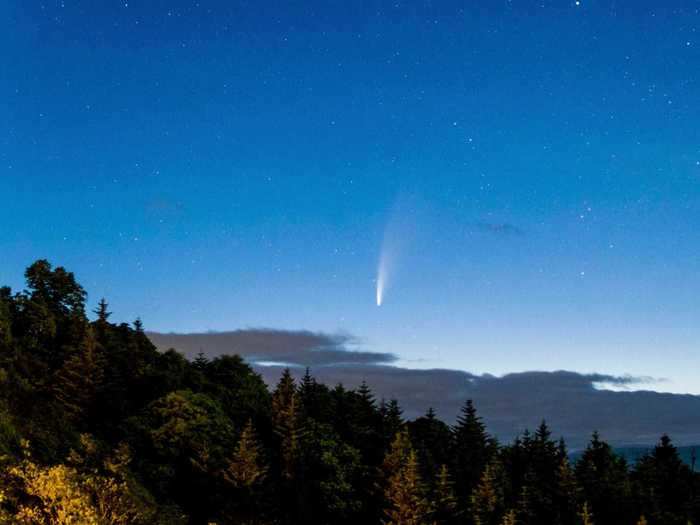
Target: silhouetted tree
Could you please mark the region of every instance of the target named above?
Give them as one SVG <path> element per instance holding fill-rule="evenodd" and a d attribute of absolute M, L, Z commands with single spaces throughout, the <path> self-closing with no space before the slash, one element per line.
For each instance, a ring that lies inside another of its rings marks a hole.
<path fill-rule="evenodd" d="M 471 400 L 467 400 L 461 411 L 453 431 L 454 437 L 452 453 L 452 470 L 455 474 L 456 488 L 461 508 L 467 515 L 471 515 L 470 504 L 470 496 L 480 481 L 483 472 L 492 456 L 493 444 Z"/>

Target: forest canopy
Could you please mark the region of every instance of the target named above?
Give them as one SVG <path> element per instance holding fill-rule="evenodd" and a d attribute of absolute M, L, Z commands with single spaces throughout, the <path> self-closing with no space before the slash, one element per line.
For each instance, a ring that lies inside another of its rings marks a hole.
<path fill-rule="evenodd" d="M 26 290 L 0 289 L 0 523 L 49 524 L 332 524 L 601 525 L 685 525 L 700 522 L 700 476 L 680 458 L 668 435 L 661 436 L 656 447 L 631 466 L 594 432 L 584 452 L 571 462 L 566 446 L 545 423 L 507 443 L 499 443 L 487 430 L 473 403 L 466 399 L 455 425 L 447 425 L 432 411 L 407 421 L 397 400 L 376 398 L 369 384 L 348 390 L 341 384 L 330 387 L 316 380 L 309 369 L 299 382 L 286 369 L 273 389 L 238 355 L 188 359 L 173 350 L 159 352 L 146 335 L 142 321 L 115 323 L 105 298 L 93 306 L 94 315 L 88 315 L 87 294 L 71 272 L 39 259 L 25 271 Z"/>

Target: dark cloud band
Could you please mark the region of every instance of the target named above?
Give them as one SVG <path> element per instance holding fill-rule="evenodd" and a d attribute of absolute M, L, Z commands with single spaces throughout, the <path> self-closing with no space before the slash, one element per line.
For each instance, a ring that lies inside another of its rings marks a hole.
<path fill-rule="evenodd" d="M 317 333 L 306 331 L 287 331 L 267 329 L 249 329 L 225 332 L 178 334 L 149 333 L 149 336 L 156 346 L 162 349 L 174 348 L 191 358 L 201 352 L 210 357 L 226 354 L 237 353 L 251 362 L 269 362 L 280 363 L 292 366 L 315 367 L 344 364 L 387 364 L 395 362 L 397 358 L 394 354 L 356 350 L 357 340 L 350 335 L 336 335 Z"/>
<path fill-rule="evenodd" d="M 175 348 L 191 357 L 201 351 L 209 357 L 229 353 L 238 353 L 252 363 L 270 386 L 276 384 L 284 365 L 261 366 L 261 362 L 286 363 L 299 378 L 307 365 L 311 367 L 316 378 L 330 386 L 340 383 L 351 389 L 366 380 L 379 399 L 398 398 L 408 418 L 418 417 L 432 406 L 445 421 L 453 422 L 466 398 L 473 399 L 492 433 L 506 442 L 527 428 L 535 428 L 543 418 L 574 448 L 583 446 L 593 430 L 598 430 L 605 439 L 617 444 L 653 444 L 663 432 L 669 433 L 678 444 L 700 444 L 700 396 L 667 394 L 650 391 L 614 391 L 596 388 L 599 384 L 631 387 L 647 382 L 648 378 L 621 377 L 602 374 L 582 374 L 565 371 L 546 372 L 534 371 L 510 374 L 501 377 L 474 374 L 464 371 L 438 369 L 420 370 L 389 366 L 397 360 L 393 354 L 351 350 L 358 344 L 353 337 L 302 332 L 256 329 L 222 333 L 192 334 L 148 334 L 160 349 Z"/>

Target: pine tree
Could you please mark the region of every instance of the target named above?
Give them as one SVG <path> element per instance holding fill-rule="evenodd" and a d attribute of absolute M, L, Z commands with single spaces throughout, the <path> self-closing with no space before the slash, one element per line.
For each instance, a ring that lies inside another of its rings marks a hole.
<path fill-rule="evenodd" d="M 522 488 L 519 496 L 516 513 L 517 523 L 524 525 L 537 525 L 536 518 L 533 508 L 531 490 L 527 483 Z"/>
<path fill-rule="evenodd" d="M 272 397 L 272 413 L 275 432 L 280 439 L 281 463 L 283 479 L 291 480 L 295 477 L 296 467 L 300 452 L 300 440 L 302 436 L 302 431 L 300 419 L 300 404 L 299 397 L 294 380 L 289 369 L 285 369 Z"/>
<path fill-rule="evenodd" d="M 96 335 L 97 339 L 102 346 L 106 345 L 107 330 L 109 325 L 108 319 L 112 315 L 108 308 L 108 303 L 103 297 L 98 304 L 97 308 L 93 312 L 97 315 L 97 319 L 94 325 L 96 328 Z"/>
<path fill-rule="evenodd" d="M 471 400 L 467 400 L 453 430 L 454 438 L 454 449 L 453 456 L 455 477 L 457 493 L 465 498 L 461 503 L 462 508 L 468 511 L 469 503 L 468 499 L 474 489 L 478 484 L 491 455 L 491 442 L 481 418 L 477 415 L 476 410 Z"/>
<path fill-rule="evenodd" d="M 639 512 L 631 508 L 634 504 L 632 500 L 627 465 L 623 458 L 616 455 L 610 445 L 602 440 L 597 432 L 594 432 L 590 442 L 577 462 L 574 468 L 577 484 L 581 492 L 581 496 L 595 511 L 597 520 L 602 523 L 631 523 Z"/>
<path fill-rule="evenodd" d="M 330 394 L 327 386 L 317 382 L 315 378 L 311 375 L 310 369 L 307 367 L 304 375 L 301 380 L 298 391 L 300 401 L 303 407 L 303 411 L 304 417 L 311 418 L 319 422 L 325 422 L 332 418 L 333 412 L 331 404 Z"/>
<path fill-rule="evenodd" d="M 267 472 L 267 468 L 263 462 L 261 449 L 256 436 L 252 421 L 249 419 L 241 434 L 237 447 L 229 461 L 223 475 L 227 482 L 237 488 L 245 488 L 250 489 L 255 485 L 261 483 L 265 478 Z"/>
<path fill-rule="evenodd" d="M 470 505 L 473 522 L 476 525 L 496 525 L 502 509 L 503 503 L 503 493 L 499 478 L 500 469 L 497 464 L 492 463 L 487 465 L 482 475 L 479 483 L 472 493 L 470 500 Z"/>
<path fill-rule="evenodd" d="M 302 378 L 301 383 L 299 389 L 299 393 L 303 403 L 306 405 L 308 400 L 310 403 L 316 386 L 316 382 L 315 378 L 311 375 L 309 367 L 306 367 L 304 376 Z"/>
<path fill-rule="evenodd" d="M 379 422 L 378 413 L 376 409 L 376 401 L 373 393 L 365 381 L 363 380 L 361 384 L 355 392 L 355 400 L 353 412 L 353 423 L 360 435 L 371 433 L 374 429 L 376 424 Z"/>
<path fill-rule="evenodd" d="M 403 415 L 403 411 L 400 407 L 396 399 L 391 399 L 387 405 L 386 416 L 386 421 L 390 427 L 396 428 L 396 432 L 404 424 Z"/>
<path fill-rule="evenodd" d="M 426 525 L 430 523 L 429 519 L 431 510 L 429 503 L 425 496 L 425 491 L 420 476 L 418 462 L 415 452 L 409 447 L 408 454 L 403 464 L 399 465 L 389 478 L 385 492 L 386 504 L 385 514 L 387 519 L 384 525 Z M 404 447 L 403 443 L 397 446 Z"/>
<path fill-rule="evenodd" d="M 578 492 L 579 492 L 574 474 L 569 464 L 568 458 L 564 454 L 561 458 L 556 480 L 554 501 L 558 516 L 558 522 L 565 524 L 574 523 L 577 515 L 577 508 Z"/>
<path fill-rule="evenodd" d="M 193 362 L 193 367 L 197 370 L 202 372 L 206 370 L 208 363 L 209 365 L 209 360 L 201 350 L 197 355 Z"/>
<path fill-rule="evenodd" d="M 437 524 L 443 524 L 452 523 L 456 517 L 457 513 L 457 501 L 454 490 L 454 483 L 451 478 L 447 465 L 442 464 L 439 469 L 435 485 L 433 500 L 434 508 L 434 519 Z"/>
<path fill-rule="evenodd" d="M 452 455 L 452 435 L 450 427 L 436 417 L 434 410 L 429 409 L 425 415 L 407 423 L 413 445 L 416 449 L 421 467 L 422 478 L 428 480 L 436 480 L 442 464 L 450 465 L 453 459 Z M 454 471 L 450 468 L 450 475 L 454 478 Z"/>
<path fill-rule="evenodd" d="M 77 422 L 81 422 L 93 407 L 96 395 L 102 385 L 104 370 L 104 362 L 91 329 L 88 329 L 83 340 L 76 351 L 67 359 L 57 373 L 53 390 L 55 397 L 64 408 L 69 417 Z"/>
<path fill-rule="evenodd" d="M 642 499 L 642 504 L 636 511 L 645 514 L 652 523 L 664 523 L 676 520 L 680 522 L 686 521 L 688 514 L 685 509 L 689 502 L 697 503 L 694 496 L 696 490 L 694 476 L 689 466 L 684 463 L 668 435 L 663 435 L 654 449 L 648 454 L 638 460 L 631 475 L 635 485 L 635 491 Z"/>
<path fill-rule="evenodd" d="M 376 403 L 375 398 L 370 388 L 364 379 L 356 391 L 357 394 L 364 405 L 370 407 L 374 408 Z"/>
<path fill-rule="evenodd" d="M 105 298 L 102 298 L 98 304 L 97 308 L 93 311 L 98 317 L 97 321 L 102 324 L 106 324 L 109 318 L 112 314 L 108 309 L 108 304 Z"/>
<path fill-rule="evenodd" d="M 409 435 L 407 429 L 403 429 L 396 433 L 390 447 L 389 451 L 385 456 L 382 466 L 383 471 L 386 478 L 390 477 L 393 473 L 397 472 L 406 461 L 410 452 L 413 450 Z"/>
<path fill-rule="evenodd" d="M 403 412 L 396 399 L 391 399 L 388 404 L 381 403 L 380 412 L 382 420 L 384 442 L 388 444 L 389 440 L 403 427 L 404 421 L 402 416 Z"/>

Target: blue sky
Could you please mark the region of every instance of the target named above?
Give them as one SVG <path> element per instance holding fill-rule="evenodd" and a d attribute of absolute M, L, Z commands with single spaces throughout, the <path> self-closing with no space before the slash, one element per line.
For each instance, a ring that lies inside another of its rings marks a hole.
<path fill-rule="evenodd" d="M 0 281 L 21 288 L 23 268 L 41 256 L 74 270 L 94 301 L 106 295 L 118 319 L 143 318 L 148 328 L 163 331 L 227 330 L 251 326 L 352 333 L 367 349 L 397 353 L 408 366 L 457 368 L 478 373 L 560 369 L 666 378 L 645 388 L 700 393 L 695 376 L 699 335 L 700 112 L 698 2 L 681 2 L 668 9 L 647 1 L 613 8 L 608 2 L 191 2 L 180 1 L 66 2 L 5 2 L 0 8 L 0 120 L 5 124 L 0 139 Z M 391 287 L 381 308 L 375 306 L 375 278 L 383 242 L 397 247 Z"/>

